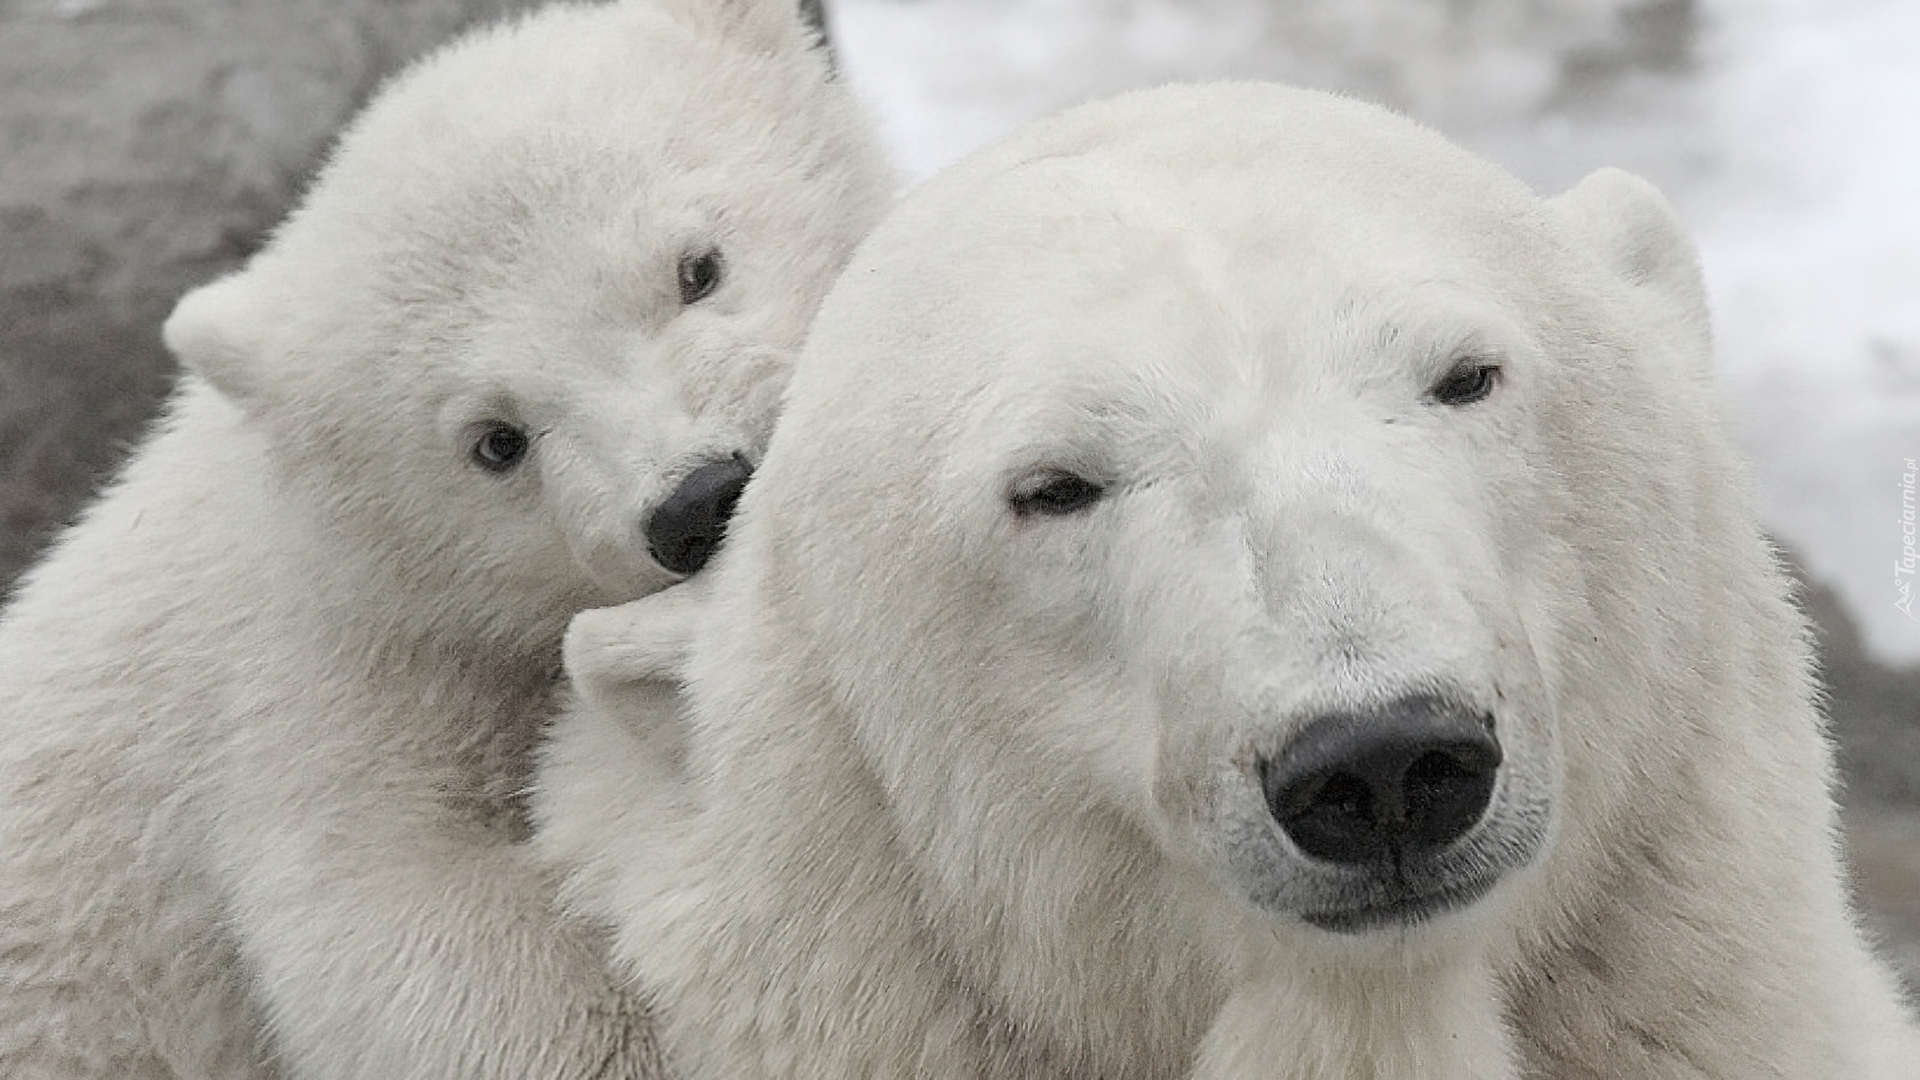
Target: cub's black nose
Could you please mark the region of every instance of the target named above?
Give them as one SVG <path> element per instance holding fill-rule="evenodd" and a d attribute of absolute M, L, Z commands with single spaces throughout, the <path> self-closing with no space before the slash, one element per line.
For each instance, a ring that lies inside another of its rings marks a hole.
<path fill-rule="evenodd" d="M 703 568 L 724 538 L 729 519 L 752 472 L 752 466 L 737 455 L 724 460 L 709 462 L 693 470 L 672 493 L 654 509 L 644 526 L 651 556 L 665 569 L 688 576 Z"/>
<path fill-rule="evenodd" d="M 1317 717 L 1273 760 L 1259 764 L 1264 791 L 1271 812 L 1293 843 L 1309 856 L 1334 863 L 1359 864 L 1434 853 L 1461 837 L 1479 820 L 1489 804 L 1502 754 L 1490 719 L 1442 698 L 1422 695 L 1400 699 L 1370 712 Z"/>

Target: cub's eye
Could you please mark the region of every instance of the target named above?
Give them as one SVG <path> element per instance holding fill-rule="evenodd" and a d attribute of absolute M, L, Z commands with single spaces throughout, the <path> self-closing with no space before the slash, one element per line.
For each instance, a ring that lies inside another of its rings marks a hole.
<path fill-rule="evenodd" d="M 1016 486 L 1008 496 L 1009 506 L 1017 516 L 1041 515 L 1060 516 L 1070 515 L 1091 506 L 1106 494 L 1104 486 L 1070 473 L 1052 472 L 1033 477 Z"/>
<path fill-rule="evenodd" d="M 705 298 L 715 291 L 722 282 L 724 274 L 724 263 L 717 249 L 684 254 L 678 265 L 677 275 L 680 300 L 683 305 L 691 305 Z"/>
<path fill-rule="evenodd" d="M 513 468 L 525 455 L 530 445 L 528 437 L 520 428 L 502 423 L 493 423 L 484 428 L 477 437 L 472 450 L 472 455 L 476 463 L 489 471 L 503 473 Z"/>
<path fill-rule="evenodd" d="M 1430 390 L 1430 396 L 1439 403 L 1451 406 L 1464 406 L 1478 402 L 1488 397 L 1500 380 L 1502 369 L 1496 364 L 1475 359 L 1458 365 Z"/>

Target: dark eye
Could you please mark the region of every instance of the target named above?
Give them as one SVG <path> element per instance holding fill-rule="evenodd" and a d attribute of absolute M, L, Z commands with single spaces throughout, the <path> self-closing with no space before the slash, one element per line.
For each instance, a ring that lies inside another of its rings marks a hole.
<path fill-rule="evenodd" d="M 691 305 L 705 298 L 715 291 L 721 283 L 724 275 L 724 263 L 717 249 L 684 254 L 679 263 L 677 272 L 680 300 L 683 305 Z"/>
<path fill-rule="evenodd" d="M 481 467 L 494 472 L 506 472 L 515 466 L 525 455 L 530 446 L 528 436 L 521 429 L 502 423 L 495 423 L 489 425 L 481 431 L 475 442 L 472 452 L 474 459 Z"/>
<path fill-rule="evenodd" d="M 1462 406 L 1475 403 L 1488 397 L 1500 379 L 1500 369 L 1498 365 L 1481 361 L 1469 361 L 1457 366 L 1430 391 L 1432 398 L 1439 403 L 1451 406 Z"/>
<path fill-rule="evenodd" d="M 1062 472 L 1042 474 L 1020 484 L 1010 494 L 1008 500 L 1010 508 L 1018 516 L 1034 515 L 1065 516 L 1089 507 L 1105 495 L 1105 487 L 1076 475 Z"/>

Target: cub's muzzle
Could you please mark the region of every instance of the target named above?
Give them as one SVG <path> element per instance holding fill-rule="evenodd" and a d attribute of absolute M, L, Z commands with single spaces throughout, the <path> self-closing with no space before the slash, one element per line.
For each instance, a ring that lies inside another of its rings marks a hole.
<path fill-rule="evenodd" d="M 724 538 L 729 520 L 752 472 L 752 465 L 736 454 L 728 459 L 708 462 L 694 469 L 650 514 L 644 528 L 651 557 L 666 570 L 689 576 L 704 567 Z"/>

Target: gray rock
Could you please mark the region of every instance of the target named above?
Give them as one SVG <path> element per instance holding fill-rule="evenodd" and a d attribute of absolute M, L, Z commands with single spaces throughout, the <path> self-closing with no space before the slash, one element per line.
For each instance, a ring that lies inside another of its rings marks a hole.
<path fill-rule="evenodd" d="M 1845 785 L 1841 794 L 1846 804 L 1878 807 L 1901 806 L 1920 808 L 1920 664 L 1896 668 L 1879 664 L 1865 651 L 1853 620 L 1832 591 L 1816 584 L 1807 587 L 1802 600 L 1816 623 L 1831 722 Z"/>
<path fill-rule="evenodd" d="M 1855 887 L 1870 932 L 1906 982 L 1910 998 L 1920 1006 L 1920 664 L 1897 668 L 1878 664 L 1864 649 L 1855 624 L 1833 591 L 1802 577 L 1802 603 L 1814 619 L 1831 726 L 1843 781 L 1840 795 Z"/>

